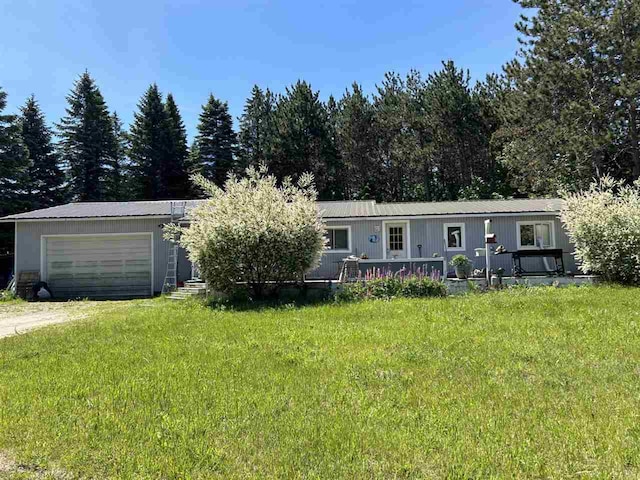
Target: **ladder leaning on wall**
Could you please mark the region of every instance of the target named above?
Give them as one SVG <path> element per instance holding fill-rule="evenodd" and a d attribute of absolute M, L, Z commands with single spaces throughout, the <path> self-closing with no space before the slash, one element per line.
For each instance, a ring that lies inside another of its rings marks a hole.
<path fill-rule="evenodd" d="M 177 288 L 178 252 L 179 247 L 177 241 L 178 239 L 174 236 L 170 242 L 168 254 L 167 267 L 162 289 L 162 294 L 166 294 L 171 292 Z M 177 202 L 171 202 L 171 219 L 170 223 L 178 223 L 179 220 L 185 216 L 186 205 L 186 201 L 179 201 Z"/>

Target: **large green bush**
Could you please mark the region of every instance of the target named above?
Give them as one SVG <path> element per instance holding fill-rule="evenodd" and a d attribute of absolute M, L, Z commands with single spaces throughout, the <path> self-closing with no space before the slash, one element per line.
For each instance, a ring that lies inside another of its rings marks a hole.
<path fill-rule="evenodd" d="M 412 276 L 402 278 L 400 277 L 385 277 L 359 281 L 342 285 L 335 296 L 338 301 L 351 301 L 369 299 L 388 299 L 401 297 L 408 298 L 433 297 L 442 297 L 447 295 L 447 290 L 445 284 L 441 281 L 432 279 L 428 277 Z"/>
<path fill-rule="evenodd" d="M 581 264 L 580 271 L 599 274 L 607 281 L 640 284 L 640 181 L 636 181 L 633 185 L 626 185 L 609 177 L 605 177 L 591 185 L 589 189 L 583 192 L 565 195 L 566 203 L 561 213 L 561 218 L 575 247 L 575 257 Z"/>
<path fill-rule="evenodd" d="M 295 186 L 287 179 L 279 186 L 274 176 L 267 174 L 265 167 L 258 169 L 247 169 L 247 176 L 242 178 L 231 176 L 222 189 L 201 176 L 195 176 L 194 180 L 208 195 L 208 199 L 189 212 L 190 225 L 183 227 L 174 225 L 166 227 L 166 236 L 170 238 L 179 237 L 179 242 L 187 251 L 190 259 L 197 263 L 204 278 L 213 290 L 232 295 L 240 288 L 246 287 L 250 296 L 257 299 L 277 293 L 280 287 L 287 281 L 300 279 L 308 271 L 318 266 L 325 244 L 325 228 L 315 203 L 316 193 L 311 175 L 303 175 Z"/>

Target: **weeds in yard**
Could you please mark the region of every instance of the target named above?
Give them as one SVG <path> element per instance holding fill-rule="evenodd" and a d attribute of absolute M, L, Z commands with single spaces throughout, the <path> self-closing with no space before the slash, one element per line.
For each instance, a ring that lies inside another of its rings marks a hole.
<path fill-rule="evenodd" d="M 11 290 L 0 290 L 0 302 L 18 302 L 23 301 Z"/>

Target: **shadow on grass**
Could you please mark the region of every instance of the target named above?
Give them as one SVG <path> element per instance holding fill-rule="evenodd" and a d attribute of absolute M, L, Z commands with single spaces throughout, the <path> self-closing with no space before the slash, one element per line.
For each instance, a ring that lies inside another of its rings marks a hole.
<path fill-rule="evenodd" d="M 218 309 L 226 309 L 236 311 L 256 311 L 268 309 L 292 309 L 331 304 L 335 302 L 334 296 L 329 289 L 320 292 L 316 290 L 312 291 L 303 287 L 296 290 L 296 293 L 292 292 L 288 289 L 280 292 L 279 295 L 257 300 L 258 299 L 252 299 L 247 296 L 239 296 L 225 299 L 219 298 L 209 298 L 204 301 L 208 307 Z"/>

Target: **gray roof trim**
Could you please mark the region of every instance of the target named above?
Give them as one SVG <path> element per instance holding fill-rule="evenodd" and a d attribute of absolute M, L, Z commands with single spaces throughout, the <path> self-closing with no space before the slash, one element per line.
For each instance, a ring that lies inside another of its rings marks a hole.
<path fill-rule="evenodd" d="M 156 219 L 165 219 L 170 218 L 170 215 L 149 215 L 127 216 L 106 216 L 84 217 L 50 217 L 28 218 L 13 218 L 13 216 L 9 217 L 0 218 L 0 223 L 11 223 L 18 222 L 22 223 L 45 222 L 70 221 L 83 221 L 106 220 L 133 220 Z"/>
<path fill-rule="evenodd" d="M 546 211 L 504 212 L 468 213 L 446 214 L 416 215 L 392 215 L 382 216 L 360 217 L 331 217 L 323 216 L 323 220 L 336 221 L 354 221 L 383 220 L 391 219 L 398 220 L 405 220 L 428 219 L 441 218 L 445 219 L 450 218 L 489 217 L 529 216 L 557 216 L 561 213 L 558 211 L 544 210 Z"/>
<path fill-rule="evenodd" d="M 317 201 L 318 209 L 324 218 L 335 220 L 339 219 L 348 220 L 396 218 L 401 219 L 463 217 L 471 217 L 481 215 L 517 215 L 558 213 L 562 207 L 563 199 L 550 199 L 475 200 L 467 201 L 392 203 L 377 203 L 371 200 L 365 201 Z M 168 218 L 171 214 L 171 199 L 160 201 L 72 203 L 0 218 L 0 222 L 112 219 Z M 187 217 L 188 211 L 198 205 L 203 200 L 176 200 L 172 202 L 185 202 Z"/>

